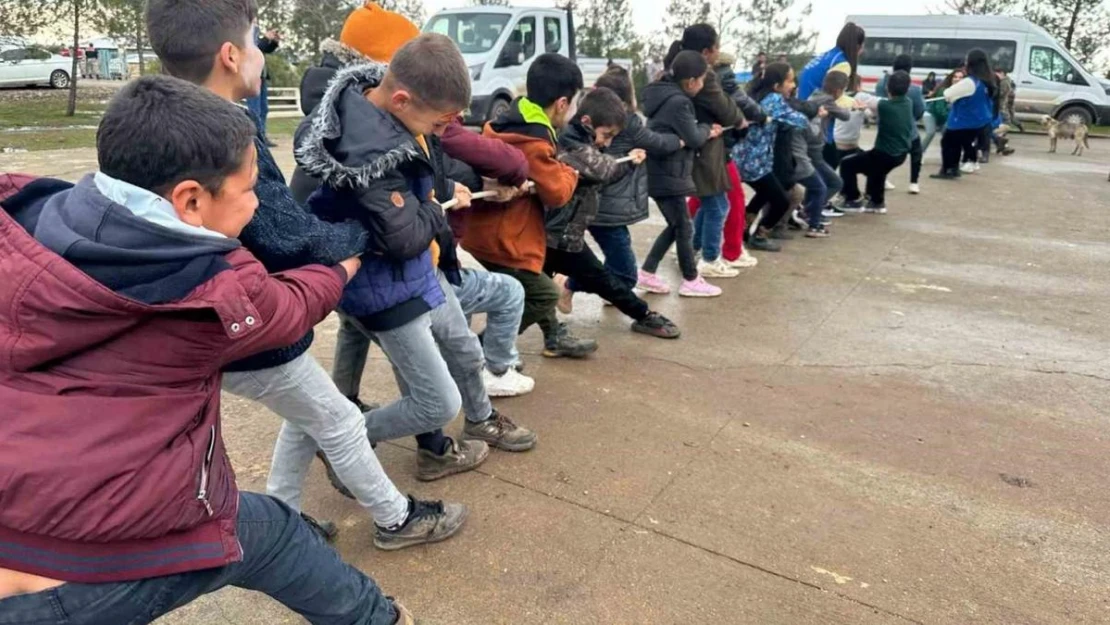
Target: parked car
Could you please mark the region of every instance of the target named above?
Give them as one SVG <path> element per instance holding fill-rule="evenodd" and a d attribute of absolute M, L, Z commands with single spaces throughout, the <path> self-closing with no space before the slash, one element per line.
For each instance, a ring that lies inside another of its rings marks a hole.
<path fill-rule="evenodd" d="M 470 70 L 472 82 L 472 103 L 465 115 L 466 124 L 480 124 L 497 117 L 508 108 L 513 98 L 524 95 L 527 72 L 533 60 L 543 53 L 557 53 L 575 60 L 583 72 L 585 85 L 591 86 L 611 62 L 631 70 L 631 59 L 582 58 L 576 54 L 572 13 L 568 10 L 529 7 L 487 6 L 472 6 L 463 8 L 442 10 L 431 17 L 424 26 L 424 31 L 446 35 L 457 43 Z"/>
<path fill-rule="evenodd" d="M 1043 29 L 1017 17 L 965 15 L 919 15 L 915 16 L 848 16 L 849 20 L 865 28 L 867 36 L 858 71 L 866 88 L 872 88 L 884 71 L 889 69 L 898 54 L 910 54 L 914 60 L 913 78 L 917 84 L 932 70 L 940 77 L 963 65 L 967 52 L 975 48 L 983 49 L 990 55 L 993 65 L 1009 73 L 1015 84 L 1015 108 L 1018 119 L 1036 120 L 1045 114 L 1070 123 L 1110 122 L 1110 87 L 1072 57 L 1062 45 Z"/>
<path fill-rule="evenodd" d="M 21 87 L 37 85 L 44 85 L 59 89 L 67 88 L 70 84 L 70 71 L 73 59 L 60 56 L 40 47 L 34 46 L 14 47 L 0 51 L 0 87 Z"/>

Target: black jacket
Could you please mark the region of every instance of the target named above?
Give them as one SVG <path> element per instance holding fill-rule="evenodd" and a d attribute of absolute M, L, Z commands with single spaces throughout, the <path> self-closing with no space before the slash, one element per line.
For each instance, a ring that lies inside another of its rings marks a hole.
<path fill-rule="evenodd" d="M 636 166 L 628 163 L 622 165 L 622 174 L 618 179 L 602 188 L 598 213 L 593 225 L 605 227 L 628 226 L 642 221 L 649 216 L 648 170 L 646 166 Z M 615 137 L 612 144 L 603 152 L 617 158 L 625 157 L 632 149 L 644 149 L 650 156 L 667 157 L 680 150 L 680 139 L 675 135 L 658 133 L 646 127 L 638 114 L 630 112 L 623 131 Z"/>
<path fill-rule="evenodd" d="M 710 128 L 708 124 L 698 124 L 693 103 L 668 72 L 659 80 L 646 86 L 643 92 L 643 103 L 645 112 L 649 117 L 648 128 L 660 134 L 677 137 L 686 143 L 686 147 L 663 157 L 650 155 L 647 164 L 649 194 L 654 198 L 696 195 L 697 191 L 693 178 L 695 152 L 708 142 Z"/>
<path fill-rule="evenodd" d="M 579 172 L 578 183 L 570 202 L 562 207 L 548 210 L 545 217 L 545 227 L 548 247 L 573 252 L 581 251 L 585 245 L 585 233 L 598 214 L 600 188 L 622 175 L 623 165 L 616 163 L 616 159 L 603 153 L 594 145 L 595 137 L 594 131 L 575 120 L 560 133 L 558 140 L 558 159 Z"/>
<path fill-rule="evenodd" d="M 705 76 L 705 83 L 701 92 L 693 98 L 697 121 L 709 125 L 716 123 L 727 129 L 735 126 L 744 120 L 744 116 L 735 102 L 722 88 L 718 74 L 714 71 L 708 71 Z M 726 193 L 731 187 L 726 168 L 725 142 L 722 136 L 708 141 L 698 151 L 696 156 L 693 175 L 696 191 L 693 195 L 702 197 Z"/>

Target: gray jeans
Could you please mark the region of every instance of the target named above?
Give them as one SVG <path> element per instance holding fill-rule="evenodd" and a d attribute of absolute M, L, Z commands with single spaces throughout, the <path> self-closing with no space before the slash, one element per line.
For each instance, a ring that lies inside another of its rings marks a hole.
<path fill-rule="evenodd" d="M 524 307 L 524 289 L 516 279 L 508 275 L 465 269 L 462 272 L 462 285 L 453 288 L 463 313 L 468 317 L 475 314 L 487 313 L 486 328 L 482 345 L 487 368 L 499 375 L 521 362 L 516 342 Z M 358 397 L 371 339 L 350 319 L 341 313 L 332 374 L 337 386 L 345 396 Z"/>
<path fill-rule="evenodd" d="M 480 422 L 488 419 L 492 412 L 492 406 L 483 381 L 484 355 L 477 337 L 471 330 L 453 289 L 440 273 L 440 283 L 446 298 L 444 304 L 398 328 L 381 332 L 368 332 L 354 319 L 347 320 L 377 343 L 390 361 L 402 397 L 393 403 L 366 413 L 366 423 L 370 438 L 375 441 L 385 441 L 430 432 L 447 424 L 456 417 L 461 407 L 469 421 Z"/>
<path fill-rule="evenodd" d="M 387 476 L 369 442 L 366 417 L 336 387 L 327 373 L 310 354 L 306 353 L 284 365 L 259 371 L 227 373 L 223 374 L 223 389 L 235 395 L 261 403 L 284 419 L 274 450 L 267 487 L 268 493 L 299 512 L 304 481 L 318 449 L 323 450 L 343 484 L 353 493 L 360 504 L 369 510 L 378 525 L 387 527 L 402 523 L 407 515 L 408 501 Z"/>

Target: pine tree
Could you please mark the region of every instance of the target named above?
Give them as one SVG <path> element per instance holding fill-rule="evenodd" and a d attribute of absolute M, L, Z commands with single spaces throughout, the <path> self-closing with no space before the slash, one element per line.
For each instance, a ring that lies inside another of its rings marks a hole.
<path fill-rule="evenodd" d="M 1024 16 L 1034 23 L 1040 25 L 1058 40 L 1081 64 L 1088 65 L 1095 61 L 1100 52 L 1107 49 L 1110 38 L 1110 13 L 1104 8 L 1102 0 L 1027 0 L 1024 9 Z"/>
<path fill-rule="evenodd" d="M 740 31 L 741 53 L 753 58 L 760 51 L 772 56 L 785 55 L 789 58 L 804 56 L 812 53 L 817 34 L 806 27 L 805 20 L 812 14 L 812 4 L 808 3 L 799 11 L 794 10 L 794 0 L 748 0 L 740 5 L 739 15 L 748 26 Z"/>

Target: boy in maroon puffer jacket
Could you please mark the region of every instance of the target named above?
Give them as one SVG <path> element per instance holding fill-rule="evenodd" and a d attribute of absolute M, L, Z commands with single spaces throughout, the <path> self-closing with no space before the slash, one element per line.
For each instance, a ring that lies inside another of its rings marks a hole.
<path fill-rule="evenodd" d="M 221 435 L 220 371 L 227 363 L 295 341 L 331 312 L 360 261 L 353 257 L 333 267 L 311 266 L 271 275 L 236 239 L 259 205 L 253 189 L 258 172 L 253 123 L 233 104 L 179 79 L 150 75 L 121 88 L 97 130 L 99 170 L 74 185 L 51 179 L 0 178 L 0 298 L 7 303 L 0 314 L 0 459 L 0 613 L 22 623 L 55 620 L 59 603 L 82 623 L 146 623 L 202 595 L 230 585 L 265 592 L 316 623 L 411 623 L 411 617 L 379 591 L 373 581 L 343 562 L 296 513 L 273 498 L 238 491 Z"/>

